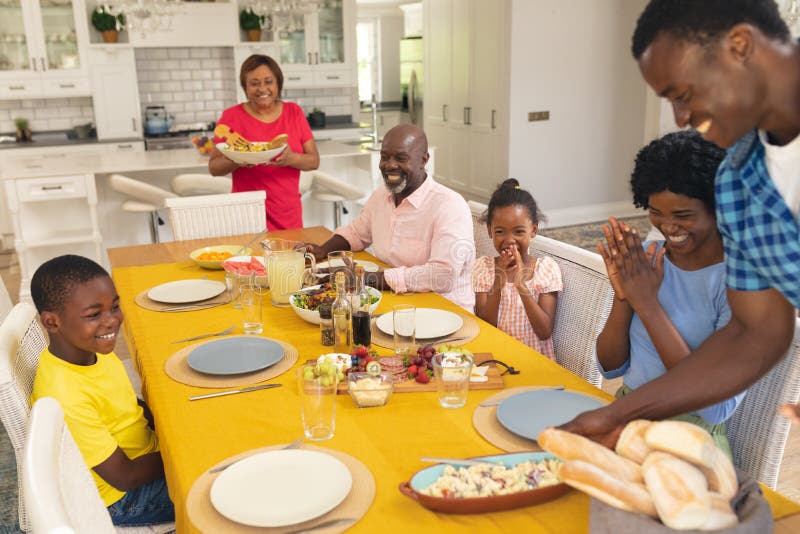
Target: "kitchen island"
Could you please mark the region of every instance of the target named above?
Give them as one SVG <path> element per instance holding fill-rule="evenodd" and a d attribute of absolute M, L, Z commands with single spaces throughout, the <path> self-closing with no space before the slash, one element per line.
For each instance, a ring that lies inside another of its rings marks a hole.
<path fill-rule="evenodd" d="M 119 173 L 167 189 L 171 178 L 180 173 L 207 173 L 208 157 L 201 155 L 194 149 L 144 151 L 139 144 L 128 150 L 116 150 L 103 143 L 79 147 L 54 147 L 50 150 L 13 151 L 0 162 L 0 179 L 3 185 L 14 235 L 14 246 L 19 257 L 21 276 L 20 298 L 29 298 L 29 279 L 38 266 L 48 259 L 61 254 L 70 253 L 85 255 L 107 265 L 105 249 L 111 247 L 150 243 L 147 219 L 144 214 L 122 211 L 121 204 L 127 198 L 108 186 L 108 174 Z M 365 148 L 356 141 L 319 141 L 320 169 L 363 190 L 365 196 L 381 183 L 378 167 L 379 153 Z M 304 201 L 304 226 L 333 225 L 331 204 L 317 202 L 306 195 Z M 344 219 L 345 223 L 361 209 L 358 203 L 347 203 L 348 217 Z M 166 223 L 162 228 L 165 241 L 172 238 Z"/>

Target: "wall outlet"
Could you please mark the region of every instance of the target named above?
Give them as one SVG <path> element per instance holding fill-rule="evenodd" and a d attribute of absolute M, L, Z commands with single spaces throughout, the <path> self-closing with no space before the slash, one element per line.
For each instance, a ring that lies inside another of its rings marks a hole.
<path fill-rule="evenodd" d="M 528 122 L 549 120 L 550 116 L 550 111 L 539 111 L 537 112 L 528 112 Z"/>

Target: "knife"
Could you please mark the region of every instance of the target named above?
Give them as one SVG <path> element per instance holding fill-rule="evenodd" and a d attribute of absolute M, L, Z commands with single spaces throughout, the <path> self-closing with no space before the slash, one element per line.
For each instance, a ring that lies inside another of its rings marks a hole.
<path fill-rule="evenodd" d="M 158 311 L 167 312 L 188 310 L 192 310 L 208 308 L 226 304 L 223 302 L 214 303 L 194 304 L 187 305 L 173 306 L 163 308 Z"/>
<path fill-rule="evenodd" d="M 433 457 L 421 457 L 420 460 L 424 462 L 440 463 L 457 466 L 481 466 L 492 465 L 494 462 L 464 459 Z"/>
<path fill-rule="evenodd" d="M 241 393 L 272 388 L 279 387 L 283 384 L 264 384 L 262 385 L 252 386 L 244 388 L 200 395 L 188 397 L 190 401 L 222 396 Z"/>

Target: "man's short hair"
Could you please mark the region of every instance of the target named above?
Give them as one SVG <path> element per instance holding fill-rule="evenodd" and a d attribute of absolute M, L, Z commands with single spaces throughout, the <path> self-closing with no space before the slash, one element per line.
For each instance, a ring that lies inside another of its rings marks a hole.
<path fill-rule="evenodd" d="M 788 41 L 791 37 L 790 31 L 781 16 L 774 0 L 651 0 L 639 18 L 632 39 L 632 55 L 638 59 L 662 31 L 669 33 L 680 39 L 705 46 L 713 42 L 722 34 L 737 24 L 746 23 L 753 25 L 768 37 Z"/>
<path fill-rule="evenodd" d="M 98 277 L 109 276 L 104 268 L 92 260 L 78 255 L 63 255 L 47 261 L 38 268 L 31 279 L 31 296 L 39 313 L 45 311 L 58 312 L 63 309 L 73 290 L 76 286 L 84 284 Z"/>

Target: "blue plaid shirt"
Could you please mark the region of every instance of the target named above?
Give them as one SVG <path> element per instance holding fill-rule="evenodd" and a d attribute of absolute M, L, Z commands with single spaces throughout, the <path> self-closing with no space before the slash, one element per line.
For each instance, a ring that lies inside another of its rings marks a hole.
<path fill-rule="evenodd" d="M 716 209 L 718 225 L 723 238 L 725 253 L 727 286 L 734 290 L 749 291 L 773 288 L 779 291 L 796 307 L 800 307 L 800 226 L 770 178 L 765 161 L 765 149 L 758 137 L 757 132 L 753 131 L 738 141 L 728 152 L 727 156 L 718 169 L 716 179 Z"/>

